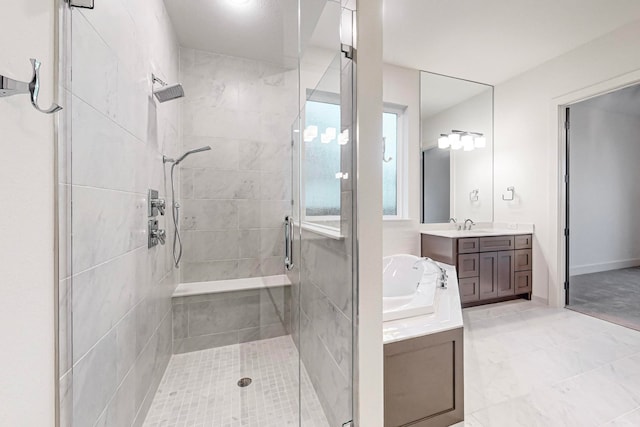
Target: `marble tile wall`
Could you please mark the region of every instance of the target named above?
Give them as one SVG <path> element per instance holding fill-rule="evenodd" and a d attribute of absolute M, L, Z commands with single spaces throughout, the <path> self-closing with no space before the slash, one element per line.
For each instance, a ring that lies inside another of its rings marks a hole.
<path fill-rule="evenodd" d="M 173 353 L 177 354 L 264 339 L 273 338 L 289 334 L 290 328 L 290 309 L 291 299 L 289 286 L 269 288 L 173 298 Z"/>
<path fill-rule="evenodd" d="M 72 82 L 64 89 L 68 144 L 65 160 L 74 159 L 61 180 L 64 198 L 73 201 L 73 210 L 60 215 L 68 219 L 66 235 L 71 235 L 71 256 L 61 261 L 62 284 L 60 288 L 61 314 L 61 333 L 63 426 L 124 426 L 141 425 L 172 353 L 172 320 L 171 297 L 179 278 L 173 267 L 169 245 L 147 249 L 147 190 L 154 187 L 165 198 L 169 189 L 168 172 L 162 163 L 162 154 L 173 157 L 181 151 L 180 101 L 157 104 L 152 95 L 150 77 L 153 72 L 166 81 L 178 81 L 179 59 L 178 44 L 162 0 L 110 0 L 91 10 L 74 9 L 71 13 L 72 37 L 70 43 Z M 164 217 L 159 217 L 161 227 L 171 234 L 171 223 Z"/>
<path fill-rule="evenodd" d="M 293 284 L 294 306 L 298 291 L 300 304 L 299 314 L 294 308 L 291 315 L 299 317 L 299 324 L 293 327 L 294 342 L 298 344 L 302 361 L 308 373 L 330 425 L 340 425 L 352 419 L 352 369 L 353 347 L 352 320 L 352 262 L 350 246 L 350 239 L 331 239 L 303 229 L 301 241 L 300 278 L 290 275 Z"/>
<path fill-rule="evenodd" d="M 180 75 L 186 95 L 182 112 L 182 131 L 185 150 L 208 145 L 213 149 L 189 158 L 181 165 L 182 189 L 182 209 L 180 217 L 184 246 L 183 264 L 181 268 L 182 282 L 208 281 L 283 274 L 284 253 L 282 228 L 284 216 L 291 212 L 291 127 L 297 114 L 298 78 L 297 69 L 288 69 L 272 64 L 189 49 L 180 48 Z"/>

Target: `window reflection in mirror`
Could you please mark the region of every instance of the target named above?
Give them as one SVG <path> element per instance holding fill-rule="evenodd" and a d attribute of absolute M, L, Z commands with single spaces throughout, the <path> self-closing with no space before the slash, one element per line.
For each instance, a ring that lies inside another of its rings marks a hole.
<path fill-rule="evenodd" d="M 422 181 L 422 223 L 446 223 L 452 217 L 462 222 L 469 217 L 476 222 L 493 222 L 493 86 L 428 72 L 421 72 L 421 121 Z"/>

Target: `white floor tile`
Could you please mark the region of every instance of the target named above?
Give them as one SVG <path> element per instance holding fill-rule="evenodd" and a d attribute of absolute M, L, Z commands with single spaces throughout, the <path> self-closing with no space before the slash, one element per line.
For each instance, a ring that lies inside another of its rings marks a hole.
<path fill-rule="evenodd" d="M 537 426 L 582 427 L 607 425 L 616 426 L 640 426 L 640 332 L 567 310 L 550 308 L 535 302 L 518 301 L 464 309 L 465 330 L 465 417 L 470 424 L 488 427 L 533 427 Z"/>
<path fill-rule="evenodd" d="M 173 356 L 153 401 L 145 422 L 144 427 L 202 426 L 219 427 L 279 427 L 283 426 L 328 427 L 327 420 L 306 372 L 299 363 L 298 352 L 289 335 L 278 338 L 256 341 Z M 238 380 L 244 377 L 252 378 L 252 384 L 241 389 L 237 384 Z M 299 393 L 299 375 L 303 383 Z M 301 395 L 302 405 L 298 404 Z"/>

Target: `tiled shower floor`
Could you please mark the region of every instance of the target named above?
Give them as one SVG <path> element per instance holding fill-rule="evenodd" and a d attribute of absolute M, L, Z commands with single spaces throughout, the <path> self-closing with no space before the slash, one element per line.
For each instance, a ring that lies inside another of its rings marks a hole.
<path fill-rule="evenodd" d="M 198 426 L 219 427 L 278 427 L 299 425 L 298 402 L 299 397 L 298 382 L 299 368 L 298 353 L 290 335 L 272 339 L 256 341 L 195 352 L 176 355 L 172 357 L 149 411 L 144 426 L 149 427 L 194 427 Z M 302 366 L 301 373 L 302 427 L 327 427 L 328 423 L 306 372 Z M 236 384 L 241 377 L 250 377 L 254 381 L 247 387 L 241 388 Z"/>

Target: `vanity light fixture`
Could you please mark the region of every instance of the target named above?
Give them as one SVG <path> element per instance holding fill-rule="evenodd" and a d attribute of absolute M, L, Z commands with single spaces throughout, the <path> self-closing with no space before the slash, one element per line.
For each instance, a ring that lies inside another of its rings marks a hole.
<path fill-rule="evenodd" d="M 457 150 L 463 147 L 460 139 L 461 137 L 459 133 L 455 133 L 453 132 L 448 135 L 449 144 L 452 150 Z"/>
<path fill-rule="evenodd" d="M 318 133 L 318 127 L 313 125 L 310 125 L 305 128 L 304 133 L 304 141 L 306 142 L 310 142 L 314 140 L 317 137 Z"/>
<path fill-rule="evenodd" d="M 474 144 L 475 148 L 485 148 L 486 146 L 486 137 L 481 134 L 474 138 Z"/>
<path fill-rule="evenodd" d="M 482 148 L 486 147 L 486 137 L 481 133 L 457 130 L 453 130 L 448 134 L 441 134 L 438 140 L 438 147 L 441 149 L 451 148 L 453 150 L 458 150 L 462 148 L 466 151 L 472 151 L 476 148 Z"/>
<path fill-rule="evenodd" d="M 438 139 L 438 147 L 441 149 L 445 149 L 449 148 L 450 144 L 448 136 L 449 135 L 443 134 L 442 133 Z"/>
<path fill-rule="evenodd" d="M 338 141 L 339 145 L 346 145 L 349 141 L 349 129 L 345 129 L 342 133 L 341 131 Z"/>
<path fill-rule="evenodd" d="M 461 140 L 462 146 L 463 144 L 464 151 L 472 151 L 474 148 L 474 144 L 473 137 L 471 134 L 467 133 L 463 135 L 462 134 Z"/>

